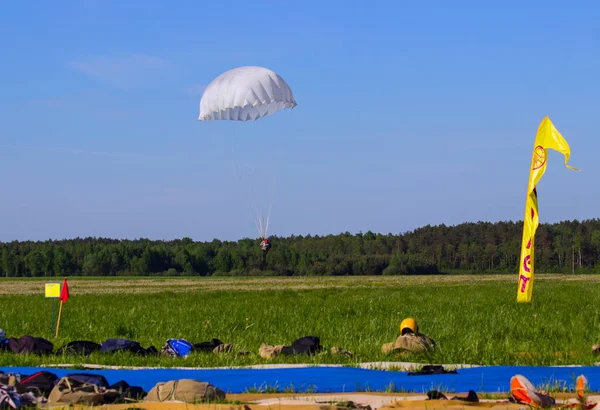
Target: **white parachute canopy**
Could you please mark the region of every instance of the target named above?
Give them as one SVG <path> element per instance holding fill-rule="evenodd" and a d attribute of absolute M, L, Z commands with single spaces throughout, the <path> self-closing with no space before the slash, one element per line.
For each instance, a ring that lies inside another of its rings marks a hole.
<path fill-rule="evenodd" d="M 297 105 L 291 89 L 281 76 L 266 68 L 254 66 L 243 66 L 228 71 L 215 78 L 206 88 L 201 99 L 199 121 L 214 120 L 253 121 L 276 112 L 281 109 L 293 108 Z"/>

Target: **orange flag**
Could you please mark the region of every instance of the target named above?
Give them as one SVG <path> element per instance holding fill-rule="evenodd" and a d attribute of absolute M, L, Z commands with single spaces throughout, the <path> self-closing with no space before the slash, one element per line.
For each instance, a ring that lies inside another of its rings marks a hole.
<path fill-rule="evenodd" d="M 64 302 L 66 302 L 69 298 L 69 292 L 68 288 L 67 279 L 65 278 L 61 289 L 60 298 L 61 303 L 60 304 L 58 319 L 57 324 L 55 337 L 58 337 L 59 331 L 60 323 L 62 312 L 62 307 Z"/>
<path fill-rule="evenodd" d="M 69 291 L 66 277 L 63 282 L 62 289 L 61 287 L 60 300 L 62 302 L 66 302 L 69 298 Z"/>

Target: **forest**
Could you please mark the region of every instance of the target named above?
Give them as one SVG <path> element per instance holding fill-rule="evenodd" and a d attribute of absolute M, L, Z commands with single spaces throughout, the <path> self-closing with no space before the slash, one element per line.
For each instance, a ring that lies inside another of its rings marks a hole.
<path fill-rule="evenodd" d="M 350 233 L 280 237 L 271 237 L 272 247 L 265 266 L 261 266 L 261 252 L 258 239 L 242 239 L 238 241 L 224 241 L 196 242 L 189 238 L 166 241 L 144 239 L 126 240 L 99 238 L 80 238 L 64 240 L 32 241 L 17 241 L 1 243 L 0 277 L 88 276 L 263 276 L 322 275 L 395 275 L 473 273 L 517 273 L 523 222 L 491 222 L 465 223 L 453 226 L 426 226 L 402 234 Z M 550 224 L 540 224 L 535 239 L 535 272 L 560 273 L 600 273 L 600 218 L 581 221 L 566 221 Z"/>

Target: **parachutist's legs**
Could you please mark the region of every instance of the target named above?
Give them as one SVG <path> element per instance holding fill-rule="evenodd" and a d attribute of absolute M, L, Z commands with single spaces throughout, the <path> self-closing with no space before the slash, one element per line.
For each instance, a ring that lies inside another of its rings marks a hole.
<path fill-rule="evenodd" d="M 261 270 L 263 270 L 266 264 L 266 260 L 269 250 L 267 249 L 262 251 L 262 255 Z"/>
<path fill-rule="evenodd" d="M 264 270 L 266 263 L 266 254 L 267 252 L 263 250 L 262 253 L 262 260 L 260 266 L 260 270 Z"/>

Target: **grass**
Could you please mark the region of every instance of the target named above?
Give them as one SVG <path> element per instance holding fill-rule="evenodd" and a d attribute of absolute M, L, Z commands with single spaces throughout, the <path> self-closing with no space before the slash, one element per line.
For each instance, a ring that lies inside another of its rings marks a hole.
<path fill-rule="evenodd" d="M 246 389 L 245 394 L 260 394 L 283 393 L 295 393 L 310 394 L 316 392 L 316 386 L 308 386 L 299 390 L 292 384 L 286 385 L 282 387 L 278 383 L 274 385 L 270 385 L 265 383 L 263 383 L 258 386 L 254 385 L 253 387 Z"/>
<path fill-rule="evenodd" d="M 153 344 L 160 350 L 167 338 L 184 338 L 195 344 L 215 337 L 240 349 L 251 351 L 249 355 L 196 353 L 186 358 L 151 357 L 145 358 L 124 354 L 106 355 L 94 354 L 87 358 L 54 356 L 42 357 L 0 353 L 0 366 L 22 366 L 67 363 L 76 364 L 89 363 L 126 366 L 209 367 L 273 363 L 345 364 L 351 366 L 359 362 L 400 360 L 424 363 L 438 363 L 498 365 L 525 365 L 594 364 L 597 358 L 591 354 L 591 345 L 600 342 L 600 289 L 597 276 L 537 275 L 532 304 L 516 304 L 516 279 L 513 275 L 473 276 L 278 278 L 145 278 L 105 280 L 77 278 L 69 279 L 71 298 L 64 306 L 59 339 L 53 337 L 51 326 L 51 301 L 43 297 L 43 280 L 0 280 L 0 326 L 11 336 L 31 335 L 43 337 L 53 342 L 56 349 L 71 340 L 88 340 L 100 342 L 113 337 L 124 337 L 136 340 L 146 347 Z M 431 355 L 412 355 L 400 358 L 382 354 L 381 345 L 397 338 L 399 321 L 408 316 L 417 318 L 422 332 L 437 341 L 438 349 Z M 317 335 L 325 347 L 339 346 L 354 352 L 352 359 L 327 353 L 312 357 L 288 357 L 266 361 L 258 356 L 259 344 L 287 344 L 304 335 Z"/>

